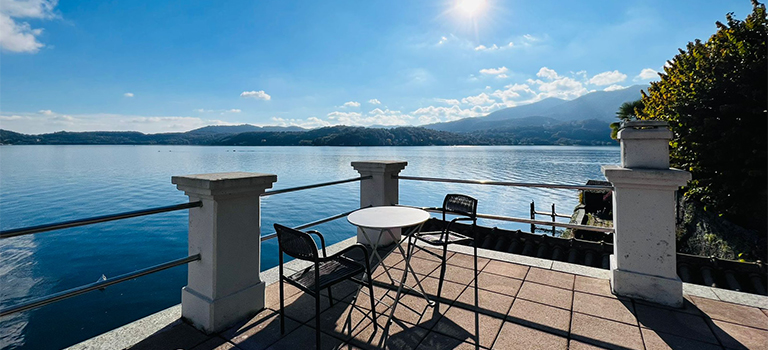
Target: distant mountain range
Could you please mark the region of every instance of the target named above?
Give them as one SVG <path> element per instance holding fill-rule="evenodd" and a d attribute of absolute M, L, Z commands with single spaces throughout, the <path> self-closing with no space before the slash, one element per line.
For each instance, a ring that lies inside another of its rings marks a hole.
<path fill-rule="evenodd" d="M 483 117 L 467 118 L 451 122 L 433 124 L 420 127 L 359 127 L 337 126 L 309 130 L 298 127 L 256 126 L 247 124 L 228 126 L 214 125 L 179 133 L 146 134 L 138 132 L 59 132 L 36 135 L 28 135 L 0 129 L 0 144 L 8 145 L 19 144 L 117 144 L 140 145 L 188 145 L 269 146 L 299 145 L 362 146 L 463 145 L 608 145 L 616 143 L 610 137 L 609 123 L 615 121 L 615 114 L 621 103 L 640 99 L 640 91 L 648 86 L 633 86 L 626 89 L 607 92 L 603 91 L 593 92 L 570 101 L 552 98 L 521 106 L 502 109 Z"/>
<path fill-rule="evenodd" d="M 425 125 L 424 127 L 435 130 L 464 133 L 494 129 L 506 129 L 520 127 L 555 125 L 561 123 L 592 119 L 609 123 L 616 120 L 615 114 L 622 103 L 636 100 L 641 98 L 640 90 L 647 89 L 649 85 L 636 85 L 624 89 L 612 91 L 598 91 L 590 93 L 569 101 L 556 98 L 549 98 L 530 104 L 497 110 L 483 117 L 466 118 L 455 121 Z"/>

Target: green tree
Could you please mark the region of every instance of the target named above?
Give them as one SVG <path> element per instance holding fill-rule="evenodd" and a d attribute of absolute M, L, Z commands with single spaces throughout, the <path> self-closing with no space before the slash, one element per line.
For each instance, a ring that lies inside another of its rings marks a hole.
<path fill-rule="evenodd" d="M 639 119 L 655 119 L 668 121 L 675 136 L 670 144 L 672 165 L 689 171 L 694 175 L 684 195 L 703 202 L 707 211 L 712 210 L 744 226 L 765 231 L 768 206 L 767 150 L 768 118 L 766 107 L 768 100 L 768 61 L 766 57 L 766 39 L 768 35 L 765 5 L 753 0 L 753 12 L 742 21 L 734 19 L 732 12 L 726 15 L 727 23 L 716 22 L 718 31 L 705 42 L 698 40 L 691 42 L 671 60 L 660 75 L 661 81 L 652 83 L 642 99 L 644 106 Z"/>
<path fill-rule="evenodd" d="M 616 122 L 609 124 L 612 130 L 611 137 L 613 140 L 617 139 L 617 135 L 620 128 L 622 122 L 633 120 L 637 119 L 637 117 L 643 109 L 644 105 L 642 99 L 639 99 L 635 101 L 625 102 L 620 106 L 618 112 L 617 110 L 616 116 L 621 122 Z"/>

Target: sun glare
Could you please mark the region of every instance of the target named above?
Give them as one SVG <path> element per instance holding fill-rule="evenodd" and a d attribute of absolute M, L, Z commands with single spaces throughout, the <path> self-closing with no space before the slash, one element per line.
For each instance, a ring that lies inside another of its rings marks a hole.
<path fill-rule="evenodd" d="M 480 12 L 485 6 L 487 0 L 457 0 L 456 8 L 465 15 L 469 16 L 473 16 Z"/>

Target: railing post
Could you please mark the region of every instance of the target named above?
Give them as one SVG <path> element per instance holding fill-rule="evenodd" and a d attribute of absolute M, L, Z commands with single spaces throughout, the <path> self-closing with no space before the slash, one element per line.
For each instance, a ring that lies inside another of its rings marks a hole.
<path fill-rule="evenodd" d="M 253 315 L 264 308 L 265 283 L 260 280 L 260 195 L 276 181 L 277 175 L 236 172 L 228 173 L 176 176 L 172 177 L 172 182 L 189 196 L 190 201 L 202 201 L 202 207 L 190 209 L 188 241 L 189 254 L 200 254 L 202 260 L 188 264 L 188 284 L 182 290 L 182 316 L 196 327 L 208 333 L 217 332 L 238 321 Z"/>
<path fill-rule="evenodd" d="M 661 304 L 680 307 L 683 302 L 682 283 L 676 272 L 675 199 L 675 192 L 691 178 L 690 172 L 669 168 L 669 141 L 672 136 L 665 123 L 653 121 L 637 121 L 624 124 L 624 128 L 617 134 L 621 144 L 621 166 L 602 166 L 603 175 L 613 184 L 614 251 L 610 259 L 612 291 L 617 295 L 641 299 Z"/>
<path fill-rule="evenodd" d="M 360 184 L 360 203 L 361 207 L 374 206 L 384 206 L 395 205 L 399 203 L 399 180 L 395 177 L 407 166 L 407 162 L 403 161 L 357 161 L 350 164 L 362 176 L 372 176 L 372 179 L 362 180 Z M 358 228 L 358 242 L 365 244 L 370 244 L 361 233 Z M 381 240 L 381 244 L 388 244 L 392 242 L 390 235 L 384 235 Z M 374 240 L 378 239 L 378 233 L 368 232 L 370 237 Z M 400 237 L 400 229 L 394 229 L 393 232 L 398 240 Z"/>

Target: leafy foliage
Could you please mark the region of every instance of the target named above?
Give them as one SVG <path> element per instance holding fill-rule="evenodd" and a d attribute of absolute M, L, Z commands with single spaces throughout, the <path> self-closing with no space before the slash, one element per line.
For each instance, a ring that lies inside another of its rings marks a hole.
<path fill-rule="evenodd" d="M 670 144 L 672 165 L 689 171 L 694 175 L 684 194 L 705 204 L 705 210 L 713 210 L 745 226 L 765 230 L 768 197 L 767 160 L 768 156 L 766 103 L 768 98 L 767 77 L 766 39 L 768 35 L 765 6 L 753 0 L 753 12 L 743 21 L 734 19 L 732 13 L 726 14 L 727 24 L 717 22 L 718 31 L 705 42 L 698 40 L 691 42 L 672 59 L 660 74 L 661 80 L 653 83 L 643 95 L 640 119 L 656 119 L 668 121 L 675 137 Z"/>

